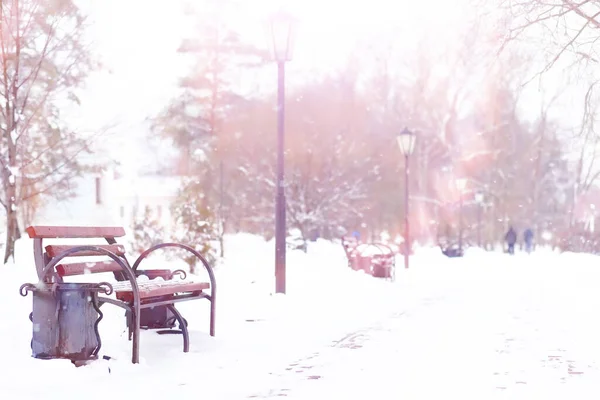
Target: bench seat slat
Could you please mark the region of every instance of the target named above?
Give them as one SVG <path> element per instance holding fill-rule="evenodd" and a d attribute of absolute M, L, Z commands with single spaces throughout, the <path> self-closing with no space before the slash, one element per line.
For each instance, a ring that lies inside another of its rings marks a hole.
<path fill-rule="evenodd" d="M 113 261 L 104 261 L 102 262 L 87 262 L 64 264 L 60 264 L 56 266 L 56 270 L 59 276 L 63 277 L 68 276 L 82 275 L 84 274 L 123 271 L 119 264 Z"/>
<path fill-rule="evenodd" d="M 125 236 L 125 231 L 123 227 L 118 227 L 68 226 L 29 226 L 26 230 L 30 238 L 44 239 L 49 238 L 113 238 Z"/>
<path fill-rule="evenodd" d="M 149 281 L 143 281 L 137 280 L 141 300 L 142 299 L 185 293 L 199 292 L 210 288 L 210 284 L 206 282 L 172 281 L 174 280 L 162 281 L 157 279 Z M 113 283 L 113 288 L 118 299 L 125 301 L 132 301 L 132 290 L 130 282 L 126 281 Z"/>
<path fill-rule="evenodd" d="M 48 256 L 52 258 L 57 256 L 63 252 L 76 247 L 80 247 L 83 245 L 79 244 L 80 245 L 49 245 L 45 247 L 46 252 Z M 93 246 L 105 249 L 119 256 L 124 256 L 125 250 L 123 245 L 93 245 Z M 82 251 L 73 254 L 69 257 L 92 256 L 105 255 L 99 252 L 91 251 Z"/>

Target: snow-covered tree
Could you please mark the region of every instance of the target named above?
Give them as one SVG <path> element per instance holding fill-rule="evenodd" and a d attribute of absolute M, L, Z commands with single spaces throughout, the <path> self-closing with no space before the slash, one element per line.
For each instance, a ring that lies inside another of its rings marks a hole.
<path fill-rule="evenodd" d="M 164 230 L 153 211 L 149 206 L 145 206 L 143 215 L 139 217 L 136 215 L 133 216 L 132 226 L 133 236 L 131 244 L 133 251 L 139 254 L 153 246 L 165 242 L 165 237 Z"/>
<path fill-rule="evenodd" d="M 232 184 L 237 173 L 238 160 L 231 156 L 231 147 L 235 145 L 233 132 L 227 126 L 234 108 L 244 103 L 245 99 L 238 83 L 248 69 L 262 65 L 265 53 L 246 43 L 230 17 L 237 4 L 235 0 L 211 0 L 203 3 L 200 9 L 189 6 L 189 17 L 194 28 L 194 35 L 182 42 L 179 52 L 192 66 L 189 73 L 179 81 L 181 92 L 154 122 L 154 130 L 171 139 L 181 153 L 179 172 L 202 180 L 202 185 L 194 185 L 212 206 L 217 220 L 221 257 L 224 250 L 223 241 L 232 208 L 243 205 L 238 202 Z"/>
<path fill-rule="evenodd" d="M 175 241 L 191 246 L 201 254 L 212 264 L 216 259 L 218 248 L 218 229 L 213 208 L 202 194 L 202 182 L 195 180 L 190 180 L 179 193 L 176 201 L 172 207 L 172 214 L 175 220 L 175 231 L 174 236 Z M 194 256 L 186 252 L 182 252 L 183 257 L 188 264 L 192 273 L 195 273 L 195 269 L 198 261 Z"/>
<path fill-rule="evenodd" d="M 374 161 L 374 153 L 367 127 L 367 105 L 357 89 L 357 77 L 346 71 L 338 77 L 326 78 L 292 92 L 294 100 L 288 106 L 288 124 L 286 134 L 286 201 L 289 227 L 299 229 L 305 239 L 316 232 L 325 237 L 337 236 L 343 231 L 357 228 L 349 225 L 355 219 L 360 219 L 367 210 L 368 185 L 376 178 L 377 167 Z"/>

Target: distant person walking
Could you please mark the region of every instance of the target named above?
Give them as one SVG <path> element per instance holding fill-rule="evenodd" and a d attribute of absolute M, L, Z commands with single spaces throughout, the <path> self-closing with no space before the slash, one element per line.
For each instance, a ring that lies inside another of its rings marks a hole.
<path fill-rule="evenodd" d="M 534 234 L 533 232 L 529 227 L 524 233 L 525 250 L 529 253 L 533 250 L 533 240 Z"/>
<path fill-rule="evenodd" d="M 515 244 L 517 240 L 517 234 L 513 227 L 511 226 L 505 236 L 505 241 L 507 242 L 508 248 L 508 253 L 510 254 L 514 254 L 514 250 Z"/>

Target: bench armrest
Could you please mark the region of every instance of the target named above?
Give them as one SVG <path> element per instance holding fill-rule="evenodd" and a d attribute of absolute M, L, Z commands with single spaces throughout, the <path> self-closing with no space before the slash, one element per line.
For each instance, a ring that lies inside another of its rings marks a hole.
<path fill-rule="evenodd" d="M 140 264 L 148 255 L 157 250 L 163 248 L 171 247 L 175 248 L 179 248 L 187 251 L 195 256 L 199 259 L 206 270 L 209 276 L 211 288 L 211 298 L 215 298 L 216 288 L 216 281 L 213 269 L 209 264 L 207 260 L 200 253 L 190 246 L 178 243 L 162 243 L 157 245 L 153 246 L 146 250 L 137 258 L 132 267 L 134 274 Z"/>
<path fill-rule="evenodd" d="M 374 242 L 372 243 L 364 243 L 358 246 L 357 245 L 356 251 L 358 255 L 363 256 L 367 249 L 372 248 L 376 248 L 380 253 L 378 254 L 383 255 L 387 255 L 387 254 L 391 255 L 395 254 L 392 248 L 386 244 L 378 242 Z"/>

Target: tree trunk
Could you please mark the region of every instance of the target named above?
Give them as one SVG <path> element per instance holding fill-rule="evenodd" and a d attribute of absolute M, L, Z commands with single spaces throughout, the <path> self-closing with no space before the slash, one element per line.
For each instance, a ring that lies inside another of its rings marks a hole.
<path fill-rule="evenodd" d="M 16 144 L 13 140 L 10 134 L 7 146 L 8 154 L 8 168 L 5 168 L 3 176 L 6 196 L 5 200 L 6 208 L 6 237 L 4 263 L 5 265 L 11 257 L 14 261 L 15 244 L 16 240 L 20 238 L 20 231 L 18 227 L 17 199 L 16 178 L 12 173 L 16 167 Z M 11 133 L 16 127 L 14 123 L 12 125 Z"/>
<path fill-rule="evenodd" d="M 218 236 L 220 251 L 220 256 L 222 259 L 225 255 L 224 246 L 225 224 L 225 221 L 220 216 L 219 227 L 219 231 Z"/>
<path fill-rule="evenodd" d="M 4 263 L 5 265 L 11 257 L 14 261 L 15 241 L 20 238 L 20 231 L 18 227 L 18 221 L 17 204 L 16 200 L 17 196 L 16 185 L 16 178 L 13 174 L 13 172 L 16 167 L 16 143 L 12 140 L 12 134 L 9 138 L 7 147 L 8 153 L 8 163 L 9 167 L 5 169 L 3 176 L 6 195 L 5 201 L 6 207 L 6 237 Z M 15 124 L 12 124 L 13 128 L 12 131 L 16 128 Z"/>
<path fill-rule="evenodd" d="M 14 9 L 16 28 L 14 37 L 15 45 L 15 56 L 14 75 L 10 87 L 10 94 L 5 92 L 5 102 L 7 133 L 6 138 L 7 158 L 2 178 L 4 179 L 3 185 L 5 189 L 6 227 L 6 237 L 4 263 L 5 265 L 10 258 L 14 258 L 16 240 L 20 238 L 20 231 L 18 227 L 17 198 L 16 178 L 15 173 L 17 165 L 17 122 L 18 90 L 21 44 L 19 3 L 17 2 Z M 3 62 L 4 82 L 5 88 L 8 89 L 7 62 Z"/>
<path fill-rule="evenodd" d="M 219 237 L 220 253 L 220 257 L 223 258 L 225 254 L 224 249 L 225 222 L 224 209 L 224 177 L 223 160 L 221 159 L 219 163 L 219 217 L 218 215 L 219 223 Z M 220 158 L 222 155 L 220 153 Z"/>
<path fill-rule="evenodd" d="M 15 248 L 15 244 L 16 240 L 20 238 L 20 231 L 18 227 L 17 214 L 16 210 L 13 210 L 9 207 L 7 211 L 7 218 L 6 241 L 5 248 L 4 265 L 8 262 L 11 257 L 14 261 Z"/>

